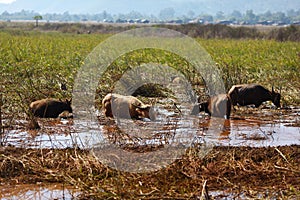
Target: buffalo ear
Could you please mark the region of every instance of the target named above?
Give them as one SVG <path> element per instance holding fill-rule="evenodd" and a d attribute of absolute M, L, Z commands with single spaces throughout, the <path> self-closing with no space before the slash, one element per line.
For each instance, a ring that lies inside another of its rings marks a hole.
<path fill-rule="evenodd" d="M 280 86 L 279 90 L 279 94 L 281 94 L 282 86 Z"/>
<path fill-rule="evenodd" d="M 70 100 L 66 99 L 66 103 L 70 105 L 71 105 L 72 99 L 72 97 Z"/>
<path fill-rule="evenodd" d="M 137 107 L 141 110 L 149 110 L 151 107 L 152 106 L 147 104 L 139 107 Z"/>
<path fill-rule="evenodd" d="M 151 107 L 151 105 L 147 104 L 146 104 L 139 106 L 134 104 L 130 104 L 133 106 L 141 110 L 144 110 L 152 108 Z"/>

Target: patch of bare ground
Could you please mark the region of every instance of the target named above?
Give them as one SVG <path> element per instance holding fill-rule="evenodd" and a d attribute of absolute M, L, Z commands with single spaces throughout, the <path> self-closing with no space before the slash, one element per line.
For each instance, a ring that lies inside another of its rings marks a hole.
<path fill-rule="evenodd" d="M 23 149 L 11 147 L 0 147 L 0 183 L 5 184 L 25 183 L 24 184 L 41 182 L 46 183 L 53 183 L 57 182 L 75 186 L 82 190 L 81 199 L 101 199 L 105 198 L 120 199 L 185 199 L 218 198 L 225 195 L 212 195 L 212 191 L 223 191 L 227 194 L 234 194 L 252 198 L 300 198 L 300 146 L 283 146 L 281 147 L 264 147 L 260 148 L 242 147 L 216 147 L 203 158 L 198 155 L 202 152 L 196 147 L 190 148 L 183 157 L 167 167 L 156 172 L 146 173 L 130 173 L 113 170 L 103 165 L 86 150 L 72 149 Z"/>

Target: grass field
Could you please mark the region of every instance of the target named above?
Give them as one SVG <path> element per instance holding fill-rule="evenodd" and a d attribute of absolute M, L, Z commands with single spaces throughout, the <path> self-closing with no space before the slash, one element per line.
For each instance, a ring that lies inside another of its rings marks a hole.
<path fill-rule="evenodd" d="M 271 40 L 199 40 L 200 44 L 202 44 L 212 56 L 223 73 L 224 82 L 229 86 L 239 83 L 259 83 L 268 87 L 269 88 L 273 87 L 278 90 L 281 89 L 284 104 L 300 104 L 299 100 L 300 84 L 299 85 L 300 49 L 299 42 L 278 42 Z"/>
<path fill-rule="evenodd" d="M 65 34 L 58 32 L 28 32 L 20 30 L 0 31 L 0 42 L 1 90 L 3 94 L 3 113 L 8 113 L 21 114 L 28 109 L 26 108 L 31 100 L 47 97 L 55 97 L 60 98 L 71 97 L 73 81 L 77 71 L 82 65 L 87 55 L 102 41 L 111 35 L 97 34 Z M 226 87 L 230 88 L 232 84 L 245 83 L 259 83 L 271 89 L 272 85 L 278 92 L 281 88 L 283 99 L 283 105 L 300 104 L 300 42 L 279 42 L 271 40 L 251 40 L 211 39 L 207 40 L 201 39 L 195 39 L 205 48 L 222 72 L 222 76 Z M 107 76 L 105 77 L 112 78 L 111 83 L 118 79 L 127 68 L 141 64 L 155 61 L 175 68 L 179 66 L 188 69 L 189 63 L 179 57 L 169 53 L 156 50 L 143 50 L 139 52 L 132 52 L 127 55 L 122 56 L 112 64 L 110 73 L 114 75 Z M 63 93 L 58 86 L 59 82 L 66 83 L 69 89 L 67 93 Z M 103 94 L 109 92 L 112 86 L 105 87 L 102 91 Z"/>

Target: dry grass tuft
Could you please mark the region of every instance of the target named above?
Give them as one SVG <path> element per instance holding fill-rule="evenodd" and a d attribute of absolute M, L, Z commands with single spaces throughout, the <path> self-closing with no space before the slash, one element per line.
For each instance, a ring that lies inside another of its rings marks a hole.
<path fill-rule="evenodd" d="M 256 199 L 258 194 L 270 198 L 270 193 L 276 198 L 293 198 L 300 197 L 299 187 L 300 185 L 300 146 L 285 146 L 283 147 L 251 148 L 249 147 L 216 147 L 207 155 L 202 160 L 199 155 L 199 149 L 195 147 L 188 150 L 184 156 L 169 166 L 156 172 L 148 173 L 130 173 L 117 171 L 109 168 L 103 165 L 86 150 L 70 149 L 59 150 L 55 149 L 20 149 L 12 147 L 0 148 L 0 181 L 4 183 L 25 183 L 48 182 L 63 182 L 80 188 L 82 191 L 81 199 L 99 198 L 128 199 L 136 198 L 143 199 L 194 199 L 207 198 L 207 192 L 218 191 L 226 191 L 230 194 L 242 194 Z M 268 189 L 268 193 L 264 192 Z"/>

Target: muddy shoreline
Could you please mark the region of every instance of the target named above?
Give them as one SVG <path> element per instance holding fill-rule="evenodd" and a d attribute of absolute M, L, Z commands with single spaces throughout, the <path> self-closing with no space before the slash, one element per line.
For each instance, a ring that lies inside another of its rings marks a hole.
<path fill-rule="evenodd" d="M 111 169 L 103 165 L 86 150 L 73 149 L 69 148 L 65 149 L 26 149 L 11 147 L 0 147 L 0 181 L 2 185 L 48 183 L 61 183 L 79 188 L 82 192 L 81 198 L 89 198 L 93 197 L 102 198 L 114 197 L 115 198 L 155 198 L 159 197 L 174 198 L 196 198 L 201 196 L 204 181 L 208 191 L 227 191 L 228 194 L 236 193 L 254 197 L 259 194 L 265 197 L 287 197 L 292 198 L 299 197 L 300 193 L 300 145 L 290 145 L 292 146 L 270 147 L 215 147 L 203 158 L 198 157 L 199 151 L 197 147 L 188 149 L 185 155 L 170 165 L 156 172 L 148 173 L 134 173 L 122 172 Z"/>

